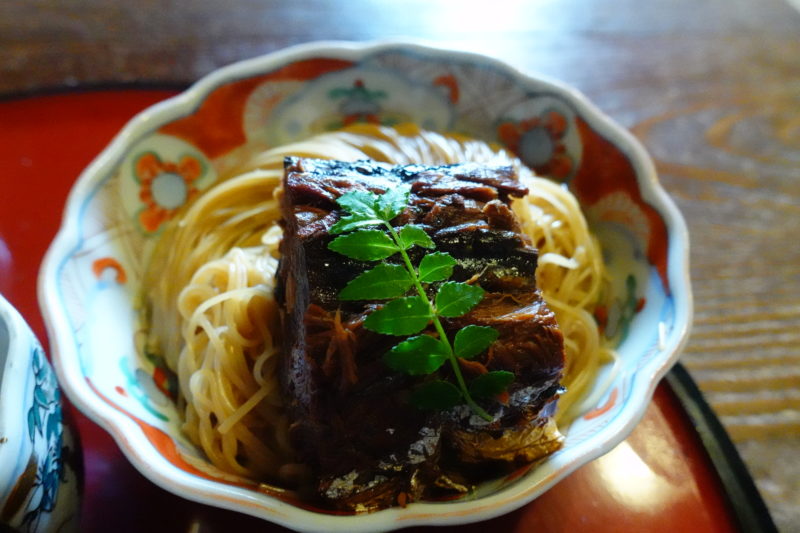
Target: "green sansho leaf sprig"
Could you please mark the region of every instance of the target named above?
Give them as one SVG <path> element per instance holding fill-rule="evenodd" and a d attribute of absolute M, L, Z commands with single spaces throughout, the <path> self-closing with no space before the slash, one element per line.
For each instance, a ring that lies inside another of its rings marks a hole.
<path fill-rule="evenodd" d="M 339 293 L 340 300 L 390 300 L 368 315 L 363 324 L 366 329 L 382 334 L 407 337 L 384 354 L 384 362 L 393 370 L 416 376 L 433 374 L 449 361 L 456 383 L 442 379 L 427 380 L 411 393 L 411 402 L 420 409 L 446 409 L 465 403 L 477 414 L 489 422 L 493 419 L 474 399 L 488 400 L 505 391 L 514 378 L 514 374 L 506 371 L 494 371 L 483 374 L 467 383 L 461 371 L 458 359 L 473 359 L 488 349 L 498 336 L 497 329 L 470 324 L 456 332 L 451 343 L 439 317 L 455 318 L 466 314 L 484 298 L 484 291 L 481 287 L 448 280 L 452 275 L 456 261 L 449 253 L 429 252 L 414 266 L 407 251 L 416 245 L 433 251 L 435 244 L 421 227 L 409 224 L 396 228 L 390 223 L 408 207 L 410 190 L 407 185 L 399 185 L 379 195 L 366 191 L 351 191 L 338 198 L 337 203 L 346 214 L 330 230 L 330 234 L 339 235 L 328 244 L 329 249 L 356 260 L 365 261 L 382 261 L 396 254 L 400 256 L 403 264 L 381 263 L 350 281 Z M 426 284 L 441 282 L 432 303 L 426 292 Z M 424 333 L 432 324 L 435 334 Z"/>

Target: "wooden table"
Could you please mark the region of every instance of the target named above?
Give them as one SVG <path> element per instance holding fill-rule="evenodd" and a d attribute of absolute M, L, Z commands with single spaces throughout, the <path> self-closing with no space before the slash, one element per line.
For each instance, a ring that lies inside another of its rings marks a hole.
<path fill-rule="evenodd" d="M 693 243 L 691 265 L 696 302 L 695 330 L 682 358 L 735 441 L 781 529 L 795 530 L 800 522 L 800 310 L 800 250 L 794 229 L 800 225 L 800 14 L 783 0 L 585 0 L 494 2 L 472 5 L 462 0 L 383 2 L 377 0 L 268 2 L 196 0 L 180 2 L 86 0 L 80 3 L 39 0 L 0 3 L 0 96 L 65 87 L 116 84 L 183 84 L 227 63 L 297 43 L 321 39 L 424 38 L 439 45 L 472 50 L 499 57 L 523 69 L 556 78 L 574 86 L 641 139 L 655 159 L 663 183 L 687 218 Z M 25 230 L 23 220 L 8 226 L 4 220 L 0 234 Z M 3 172 L 0 183 L 15 177 Z"/>

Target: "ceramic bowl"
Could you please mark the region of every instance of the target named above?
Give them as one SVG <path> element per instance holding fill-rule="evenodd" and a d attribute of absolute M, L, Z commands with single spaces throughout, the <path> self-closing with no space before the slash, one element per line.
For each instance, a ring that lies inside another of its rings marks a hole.
<path fill-rule="evenodd" d="M 74 431 L 63 419 L 59 387 L 52 369 L 38 341 L 24 320 L 8 301 L 0 295 L 0 523 L 25 532 L 77 531 L 79 500 L 80 453 Z"/>
<path fill-rule="evenodd" d="M 687 231 L 681 216 L 658 182 L 653 164 L 639 143 L 572 88 L 520 72 L 497 60 L 474 54 L 436 49 L 413 43 L 312 43 L 228 66 L 210 74 L 183 93 L 137 115 L 82 174 L 67 201 L 63 224 L 45 259 L 40 278 L 40 299 L 54 349 L 55 366 L 66 393 L 77 406 L 111 433 L 132 463 L 157 485 L 196 501 L 245 512 L 295 529 L 351 532 L 385 530 L 421 524 L 453 524 L 487 519 L 524 505 L 582 465 L 609 450 L 626 437 L 643 414 L 660 377 L 671 367 L 687 337 L 691 316 Z M 480 486 L 475 493 L 456 501 L 422 502 L 365 515 L 332 514 L 215 470 L 180 432 L 180 417 L 165 393 L 169 385 L 162 366 L 141 353 L 142 333 L 136 310 L 144 259 L 164 224 L 186 198 L 212 184 L 220 174 L 249 150 L 288 143 L 356 120 L 388 124 L 410 120 L 430 130 L 462 133 L 506 146 L 539 173 L 565 184 L 576 194 L 603 246 L 613 281 L 599 315 L 605 334 L 617 340 L 621 360 L 615 372 L 604 369 L 584 404 L 582 416 L 569 427 L 564 447 L 541 463 Z M 137 162 L 145 156 L 159 171 L 139 176 Z"/>

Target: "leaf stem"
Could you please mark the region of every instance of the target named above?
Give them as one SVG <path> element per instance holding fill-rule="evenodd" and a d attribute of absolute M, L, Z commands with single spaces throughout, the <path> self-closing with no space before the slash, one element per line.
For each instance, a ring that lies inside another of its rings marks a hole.
<path fill-rule="evenodd" d="M 433 305 L 427 295 L 416 271 L 409 257 L 400 240 L 399 236 L 393 227 L 389 222 L 384 222 L 392 238 L 397 245 L 406 268 L 411 276 L 415 287 L 419 295 L 426 303 L 430 310 L 433 324 L 440 337 L 440 341 L 444 343 L 452 369 L 457 381 L 458 385 L 467 404 L 475 413 L 485 420 L 491 422 L 494 418 L 477 404 L 471 396 L 467 388 L 466 383 L 461 372 L 454 350 Z"/>

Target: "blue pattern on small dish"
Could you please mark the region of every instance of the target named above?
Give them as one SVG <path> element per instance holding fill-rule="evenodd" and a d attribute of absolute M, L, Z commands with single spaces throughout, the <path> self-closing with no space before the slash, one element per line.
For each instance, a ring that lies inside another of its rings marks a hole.
<path fill-rule="evenodd" d="M 60 390 L 54 373 L 39 342 L 21 316 L 4 298 L 0 295 L 0 522 L 26 533 L 77 530 L 79 493 L 79 452 L 74 432 L 64 421 Z"/>

